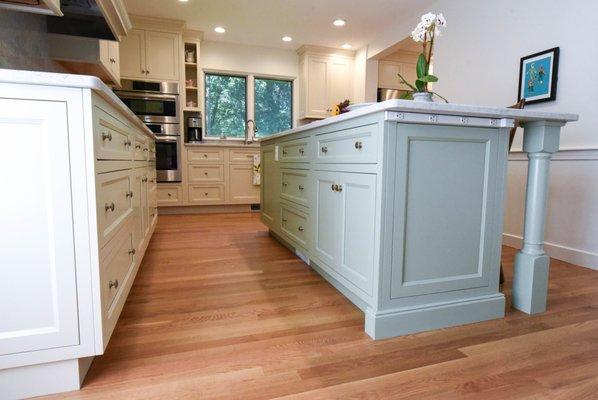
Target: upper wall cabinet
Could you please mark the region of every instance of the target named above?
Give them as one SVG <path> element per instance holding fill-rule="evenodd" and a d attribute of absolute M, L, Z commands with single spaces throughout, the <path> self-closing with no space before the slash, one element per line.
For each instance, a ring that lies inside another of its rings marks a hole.
<path fill-rule="evenodd" d="M 378 87 L 388 89 L 411 90 L 408 86 L 402 83 L 398 75 L 401 74 L 409 83 L 414 84 L 417 78 L 416 71 L 416 63 L 388 60 L 380 60 L 378 66 Z"/>
<path fill-rule="evenodd" d="M 59 16 L 64 16 L 60 9 L 60 0 L 0 0 L 0 9 L 4 9 L 34 13 Z"/>
<path fill-rule="evenodd" d="M 137 29 L 132 29 L 121 43 L 120 49 L 121 59 L 121 74 L 123 78 L 175 81 L 179 81 L 179 66 L 180 34 L 175 33 L 158 31 Z"/>
<path fill-rule="evenodd" d="M 353 100 L 353 79 L 352 75 L 354 59 L 352 52 L 309 46 L 304 46 L 298 50 L 300 58 L 299 64 L 300 72 L 299 82 L 300 92 L 300 107 L 299 118 L 324 118 L 330 115 L 335 105 L 347 99 Z"/>
<path fill-rule="evenodd" d="M 120 66 L 119 43 L 115 41 L 100 40 L 96 39 L 66 35 L 52 34 L 48 34 L 48 49 L 50 57 L 59 63 L 72 73 L 97 76 L 106 83 L 120 86 Z"/>

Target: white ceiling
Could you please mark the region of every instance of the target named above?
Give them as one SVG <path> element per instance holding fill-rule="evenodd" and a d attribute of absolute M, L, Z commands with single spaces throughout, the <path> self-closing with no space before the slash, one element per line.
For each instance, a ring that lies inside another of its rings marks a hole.
<path fill-rule="evenodd" d="M 172 19 L 185 20 L 188 28 L 203 31 L 205 40 L 218 41 L 282 48 L 295 49 L 304 44 L 319 45 L 338 48 L 345 43 L 353 44 L 353 49 L 358 49 L 375 39 L 379 33 L 392 24 L 401 24 L 402 17 L 433 3 L 433 0 L 189 0 L 185 3 L 178 0 L 125 0 L 126 7 L 130 14 Z M 339 28 L 332 25 L 332 20 L 339 18 L 347 20 L 347 25 Z M 218 24 L 228 30 L 223 34 L 217 34 L 213 30 Z M 293 42 L 285 43 L 280 39 L 286 34 L 293 38 Z"/>

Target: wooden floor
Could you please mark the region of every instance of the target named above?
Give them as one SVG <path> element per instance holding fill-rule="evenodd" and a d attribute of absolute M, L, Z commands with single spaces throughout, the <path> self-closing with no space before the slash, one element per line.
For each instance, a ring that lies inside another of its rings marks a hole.
<path fill-rule="evenodd" d="M 509 309 L 504 319 L 373 342 L 363 331 L 363 314 L 319 276 L 270 237 L 256 213 L 200 216 L 162 216 L 121 317 L 105 354 L 95 359 L 82 390 L 55 398 L 108 399 L 268 399 L 281 397 L 307 399 L 598 399 L 598 272 L 551 260 L 548 312 L 534 317 Z M 505 247 L 503 258 L 508 288 L 511 283 L 514 250 Z"/>

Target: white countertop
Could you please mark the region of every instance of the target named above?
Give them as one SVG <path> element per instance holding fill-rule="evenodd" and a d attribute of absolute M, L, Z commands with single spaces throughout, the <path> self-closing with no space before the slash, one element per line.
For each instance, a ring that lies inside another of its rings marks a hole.
<path fill-rule="evenodd" d="M 261 140 L 264 142 L 284 136 L 308 130 L 325 126 L 358 117 L 382 111 L 390 111 L 420 113 L 477 117 L 515 119 L 521 122 L 543 120 L 557 122 L 569 122 L 578 120 L 578 114 L 562 113 L 556 113 L 537 110 L 523 110 L 500 107 L 492 107 L 446 103 L 426 102 L 417 102 L 410 100 L 403 100 L 393 99 L 367 106 L 336 116 L 317 121 L 267 137 Z"/>
<path fill-rule="evenodd" d="M 75 88 L 88 89 L 92 90 L 113 106 L 125 114 L 131 122 L 141 129 L 150 137 L 155 138 L 155 136 L 139 118 L 116 96 L 112 90 L 97 77 L 84 75 L 54 73 L 33 71 L 4 69 L 0 69 L 0 83 L 12 83 Z"/>
<path fill-rule="evenodd" d="M 203 142 L 197 143 L 183 143 L 189 147 L 224 147 L 231 148 L 229 147 L 240 148 L 260 148 L 259 141 L 255 141 L 250 144 L 246 144 L 242 141 L 224 141 L 212 140 L 208 140 Z"/>

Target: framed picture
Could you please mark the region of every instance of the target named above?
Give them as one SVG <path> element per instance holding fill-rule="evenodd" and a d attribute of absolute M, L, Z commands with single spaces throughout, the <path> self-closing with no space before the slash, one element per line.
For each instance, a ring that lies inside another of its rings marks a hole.
<path fill-rule="evenodd" d="M 537 53 L 521 58 L 520 65 L 519 79 L 518 100 L 526 98 L 526 104 L 530 104 L 548 101 L 552 101 L 556 99 L 558 73 L 559 51 L 559 46 L 551 49 Z"/>

